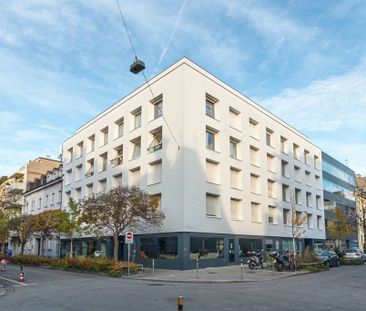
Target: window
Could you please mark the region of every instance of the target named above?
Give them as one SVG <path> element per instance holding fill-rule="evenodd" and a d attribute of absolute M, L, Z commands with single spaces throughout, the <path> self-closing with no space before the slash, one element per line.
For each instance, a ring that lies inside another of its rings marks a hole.
<path fill-rule="evenodd" d="M 300 148 L 297 144 L 293 143 L 293 155 L 295 159 L 299 160 L 300 158 Z"/>
<path fill-rule="evenodd" d="M 162 127 L 160 127 L 150 132 L 151 137 L 151 141 L 148 147 L 147 151 L 150 153 L 157 151 L 161 149 L 162 149 Z"/>
<path fill-rule="evenodd" d="M 320 169 L 320 158 L 318 156 L 314 155 L 314 166 L 316 169 Z"/>
<path fill-rule="evenodd" d="M 229 118 L 230 126 L 238 130 L 241 130 L 241 125 L 240 112 L 232 107 L 230 107 L 229 110 Z"/>
<path fill-rule="evenodd" d="M 66 191 L 65 194 L 65 204 L 69 204 L 68 203 L 71 197 L 71 191 Z M 54 205 L 55 195 L 55 193 L 52 193 L 51 207 L 55 206 Z"/>
<path fill-rule="evenodd" d="M 322 189 L 321 188 L 320 176 L 316 175 L 315 176 L 315 184 L 318 189 Z"/>
<path fill-rule="evenodd" d="M 120 120 L 115 121 L 115 131 L 116 129 L 115 138 L 117 138 L 122 137 L 124 134 L 124 119 L 123 117 L 119 119 Z"/>
<path fill-rule="evenodd" d="M 217 133 L 217 131 L 211 128 L 206 127 L 206 148 L 212 150 L 216 150 L 215 137 L 215 136 Z"/>
<path fill-rule="evenodd" d="M 112 177 L 112 187 L 115 187 L 122 186 L 122 173 L 114 175 Z"/>
<path fill-rule="evenodd" d="M 41 209 L 42 207 L 42 198 L 39 198 L 38 209 Z"/>
<path fill-rule="evenodd" d="M 58 194 L 57 203 L 61 203 L 62 199 L 62 191 L 60 190 L 59 189 Z"/>
<path fill-rule="evenodd" d="M 203 260 L 203 259 L 207 260 L 211 259 L 224 258 L 224 238 L 210 238 L 194 237 L 190 237 L 190 259 L 198 259 Z"/>
<path fill-rule="evenodd" d="M 281 136 L 280 140 L 281 142 L 281 152 L 286 153 L 284 154 L 288 154 L 289 150 L 288 145 L 288 140 L 284 137 Z"/>
<path fill-rule="evenodd" d="M 219 196 L 217 195 L 206 193 L 206 215 L 209 216 L 213 216 L 217 217 L 218 215 L 218 206 Z"/>
<path fill-rule="evenodd" d="M 251 174 L 251 192 L 258 194 L 260 194 L 260 176 L 253 174 Z"/>
<path fill-rule="evenodd" d="M 67 156 L 66 163 L 69 163 L 73 161 L 73 148 L 69 148 L 67 151 Z"/>
<path fill-rule="evenodd" d="M 230 173 L 231 183 L 231 187 L 237 189 L 242 189 L 242 177 L 241 170 L 233 167 L 230 167 Z"/>
<path fill-rule="evenodd" d="M 231 198 L 230 201 L 230 205 L 231 219 L 234 220 L 243 220 L 243 215 L 241 203 L 241 200 L 233 198 Z"/>
<path fill-rule="evenodd" d="M 316 208 L 320 210 L 322 205 L 322 201 L 321 196 L 317 195 L 316 196 Z"/>
<path fill-rule="evenodd" d="M 145 259 L 150 259 L 169 260 L 174 260 L 178 259 L 178 238 L 169 236 L 170 237 L 158 237 L 140 238 L 140 258 Z"/>
<path fill-rule="evenodd" d="M 302 216 L 302 212 L 300 211 L 296 211 L 295 216 L 295 217 L 294 221 L 293 221 L 296 226 L 301 227 L 303 226 L 305 220 Z"/>
<path fill-rule="evenodd" d="M 136 167 L 138 168 L 131 169 L 130 172 L 130 185 L 133 186 L 139 186 L 140 184 L 140 167 Z"/>
<path fill-rule="evenodd" d="M 79 187 L 80 188 L 76 188 L 75 191 L 75 200 L 79 205 L 81 202 L 81 188 Z"/>
<path fill-rule="evenodd" d="M 310 192 L 306 192 L 306 206 L 308 207 L 312 207 L 312 194 Z"/>
<path fill-rule="evenodd" d="M 259 139 L 259 126 L 258 122 L 250 118 L 249 121 L 249 132 L 250 136 L 254 138 Z"/>
<path fill-rule="evenodd" d="M 323 217 L 318 215 L 317 218 L 317 228 L 321 230 L 323 229 L 322 218 Z"/>
<path fill-rule="evenodd" d="M 281 172 L 283 177 L 289 178 L 289 163 L 287 161 L 283 160 L 281 160 Z"/>
<path fill-rule="evenodd" d="M 266 128 L 266 142 L 267 146 L 273 147 L 271 146 L 273 146 L 272 143 L 272 137 L 274 132 L 272 132 L 274 131 L 268 128 Z"/>
<path fill-rule="evenodd" d="M 251 165 L 258 166 L 259 168 L 260 164 L 260 153 L 258 148 L 253 146 L 250 146 L 250 161 Z"/>
<path fill-rule="evenodd" d="M 309 171 L 305 171 L 305 181 L 307 185 L 311 186 L 311 172 Z"/>
<path fill-rule="evenodd" d="M 301 196 L 301 190 L 296 188 L 295 188 L 295 202 L 296 204 L 300 204 L 302 203 Z"/>
<path fill-rule="evenodd" d="M 106 179 L 101 179 L 103 180 L 99 180 L 98 185 L 98 191 L 101 192 L 105 192 L 106 190 L 107 183 Z"/>
<path fill-rule="evenodd" d="M 88 152 L 91 152 L 95 150 L 95 135 L 93 135 L 89 137 L 88 140 Z"/>
<path fill-rule="evenodd" d="M 149 164 L 148 179 L 148 183 L 149 185 L 161 182 L 162 180 L 162 162 L 160 159 L 159 161 L 153 162 Z"/>
<path fill-rule="evenodd" d="M 286 202 L 289 202 L 290 200 L 290 187 L 287 185 L 283 184 L 282 187 L 282 200 Z"/>
<path fill-rule="evenodd" d="M 49 195 L 46 195 L 44 204 L 44 208 L 48 208 L 49 200 Z"/>
<path fill-rule="evenodd" d="M 83 156 L 83 149 L 84 145 L 83 142 L 84 141 L 80 142 L 77 144 L 76 153 L 76 158 L 79 158 Z"/>
<path fill-rule="evenodd" d="M 308 165 L 310 165 L 309 159 L 310 155 L 310 152 L 306 150 L 304 150 L 304 163 Z"/>
<path fill-rule="evenodd" d="M 113 150 L 113 157 L 110 161 L 113 167 L 120 165 L 123 163 L 123 145 L 122 145 L 115 147 Z"/>
<path fill-rule="evenodd" d="M 161 193 L 159 193 L 157 194 L 151 195 L 151 198 L 155 200 L 153 201 L 155 201 L 157 205 L 157 209 L 160 210 L 161 210 Z"/>
<path fill-rule="evenodd" d="M 132 112 L 131 111 L 132 119 L 132 123 L 131 121 L 132 127 L 131 131 L 132 130 L 141 127 L 141 107 L 138 108 Z"/>
<path fill-rule="evenodd" d="M 260 205 L 259 203 L 251 202 L 251 221 L 254 223 L 260 223 L 262 221 Z"/>
<path fill-rule="evenodd" d="M 32 200 L 31 205 L 31 211 L 34 211 L 35 209 L 35 200 Z"/>
<path fill-rule="evenodd" d="M 283 224 L 285 225 L 289 225 L 290 223 L 290 211 L 289 209 L 285 209 L 284 207 L 283 212 Z"/>
<path fill-rule="evenodd" d="M 71 183 L 72 181 L 72 169 L 70 169 L 66 171 L 65 178 L 65 183 L 66 185 Z"/>
<path fill-rule="evenodd" d="M 103 146 L 107 144 L 108 142 L 108 127 L 106 127 L 102 129 L 101 132 L 101 141 L 100 145 Z"/>
<path fill-rule="evenodd" d="M 275 224 L 277 224 L 277 210 L 276 206 L 268 206 L 268 223 Z"/>
<path fill-rule="evenodd" d="M 154 98 L 151 102 L 153 106 L 154 115 L 154 119 L 155 119 L 163 115 L 163 99 L 162 95 L 157 96 L 159 97 Z"/>
<path fill-rule="evenodd" d="M 75 179 L 76 181 L 81 179 L 82 177 L 82 164 L 78 164 L 80 165 L 76 166 L 75 177 Z"/>
<path fill-rule="evenodd" d="M 309 228 L 313 228 L 312 219 L 312 215 L 311 213 L 307 213 L 307 227 Z"/>
<path fill-rule="evenodd" d="M 55 202 L 55 193 L 52 193 L 51 198 L 51 206 L 54 206 Z M 67 194 L 65 195 L 69 195 L 70 197 L 71 192 L 69 191 L 65 193 Z M 69 200 L 68 196 L 66 202 L 68 202 L 68 198 Z"/>
<path fill-rule="evenodd" d="M 94 159 L 91 159 L 87 161 L 87 170 L 85 174 L 86 177 L 93 176 L 94 174 Z"/>
<path fill-rule="evenodd" d="M 272 180 L 268 179 L 267 184 L 268 192 L 268 196 L 272 198 L 275 198 L 276 196 L 276 184 L 274 180 Z"/>
<path fill-rule="evenodd" d="M 218 101 L 218 100 L 208 94 L 206 94 L 206 115 L 210 117 L 215 118 L 215 106 Z"/>
<path fill-rule="evenodd" d="M 218 162 L 207 159 L 206 160 L 206 181 L 212 183 L 219 184 L 220 182 L 220 167 Z"/>
<path fill-rule="evenodd" d="M 296 181 L 301 182 L 301 171 L 300 167 L 296 166 L 294 166 L 294 176 Z"/>
<path fill-rule="evenodd" d="M 86 189 L 85 193 L 86 191 L 86 196 L 92 195 L 93 193 L 93 183 L 89 183 L 91 184 L 86 185 Z"/>
<path fill-rule="evenodd" d="M 108 158 L 107 153 L 104 153 L 98 157 L 100 158 L 99 160 L 99 164 L 100 168 L 99 170 L 100 172 L 108 170 L 107 169 Z"/>
<path fill-rule="evenodd" d="M 230 157 L 235 158 L 239 158 L 238 153 L 238 146 L 240 141 L 232 137 L 230 137 Z"/>
<path fill-rule="evenodd" d="M 271 154 L 267 153 L 267 170 L 272 172 L 276 172 L 276 165 L 275 156 Z"/>
<path fill-rule="evenodd" d="M 130 158 L 134 159 L 137 158 L 141 156 L 141 137 L 139 137 L 131 141 L 132 149 L 132 157 Z"/>

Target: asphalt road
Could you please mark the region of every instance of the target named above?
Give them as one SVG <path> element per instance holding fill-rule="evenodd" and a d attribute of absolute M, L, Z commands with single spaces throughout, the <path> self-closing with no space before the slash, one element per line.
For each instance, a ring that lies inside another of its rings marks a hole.
<path fill-rule="evenodd" d="M 94 311 L 121 310 L 157 310 L 166 311 L 177 310 L 177 296 L 184 295 L 184 310 L 269 310 L 273 311 L 302 310 L 337 310 L 358 311 L 365 310 L 366 282 L 366 265 L 361 266 L 345 266 L 332 269 L 326 272 L 290 277 L 285 279 L 257 282 L 221 284 L 157 283 L 127 279 L 117 279 L 85 274 L 72 273 L 35 268 L 26 268 L 26 285 L 19 284 L 12 281 L 17 279 L 19 268 L 14 266 L 10 267 L 8 271 L 0 274 L 0 283 L 8 288 L 8 293 L 0 298 L 0 311 L 15 310 L 19 311 L 82 310 Z"/>

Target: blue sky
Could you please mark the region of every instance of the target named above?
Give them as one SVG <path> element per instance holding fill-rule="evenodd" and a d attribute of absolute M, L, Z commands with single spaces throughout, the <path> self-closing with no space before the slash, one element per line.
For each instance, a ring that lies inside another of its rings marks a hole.
<path fill-rule="evenodd" d="M 314 1 L 292 0 L 287 1 L 161 0 L 119 0 L 139 57 L 148 65 L 145 72 L 148 78 L 161 71 L 182 57 L 186 56 L 304 133 L 318 146 L 359 173 L 366 174 L 366 2 L 362 0 L 333 1 L 325 0 Z M 90 0 L 86 1 L 68 0 L 14 0 L 2 1 L 0 13 L 0 175 L 8 175 L 34 157 L 50 155 L 56 157 L 62 142 L 83 124 L 143 83 L 142 77 L 133 75 L 128 71 L 133 55 L 121 23 L 115 0 Z"/>

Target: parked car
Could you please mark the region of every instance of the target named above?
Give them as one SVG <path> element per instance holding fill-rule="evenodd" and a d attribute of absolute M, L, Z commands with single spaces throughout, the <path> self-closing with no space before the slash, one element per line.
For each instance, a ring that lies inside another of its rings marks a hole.
<path fill-rule="evenodd" d="M 316 252 L 316 256 L 322 261 L 325 266 L 329 267 L 338 266 L 340 265 L 340 261 L 339 257 L 334 251 L 328 250 L 323 250 L 317 253 Z"/>
<path fill-rule="evenodd" d="M 345 254 L 343 258 L 346 259 L 361 259 L 365 261 L 366 261 L 366 254 L 361 252 L 361 250 L 357 248 L 353 248 L 346 250 Z"/>

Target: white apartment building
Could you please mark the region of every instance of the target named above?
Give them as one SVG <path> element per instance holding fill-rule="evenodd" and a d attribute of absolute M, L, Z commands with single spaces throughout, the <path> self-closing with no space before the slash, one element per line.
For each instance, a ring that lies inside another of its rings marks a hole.
<path fill-rule="evenodd" d="M 50 210 L 60 210 L 62 206 L 62 179 L 63 175 L 62 170 L 62 164 L 60 163 L 58 167 L 47 172 L 46 174 L 39 177 L 28 183 L 24 195 L 24 204 L 22 214 L 34 215 Z M 46 238 L 41 246 L 40 239 L 36 234 L 26 243 L 24 250 L 24 254 L 41 255 L 40 248 L 43 247 L 43 256 L 55 258 L 59 256 L 59 245 L 60 247 L 59 237 L 56 235 Z"/>
<path fill-rule="evenodd" d="M 144 190 L 160 198 L 160 207 L 166 216 L 162 229 L 149 233 L 137 232 L 133 255 L 137 261 L 144 262 L 150 258 L 155 258 L 157 266 L 183 269 L 194 268 L 195 260 L 199 258 L 201 267 L 236 263 L 251 249 L 281 250 L 293 248 L 290 237 L 291 206 L 296 205 L 297 212 L 308 215 L 304 230 L 304 239 L 298 242 L 300 248 L 308 244 L 321 243 L 325 238 L 322 189 L 321 151 L 306 137 L 298 131 L 186 58 L 185 57 L 149 81 L 150 88 L 145 84 L 84 125 L 71 137 L 65 141 L 63 146 L 64 166 L 64 203 L 72 196 L 76 201 L 94 192 L 103 191 L 119 184 L 130 185 L 138 184 Z M 102 247 L 106 255 L 110 255 L 111 238 L 98 245 L 91 238 L 81 241 L 83 250 Z"/>

